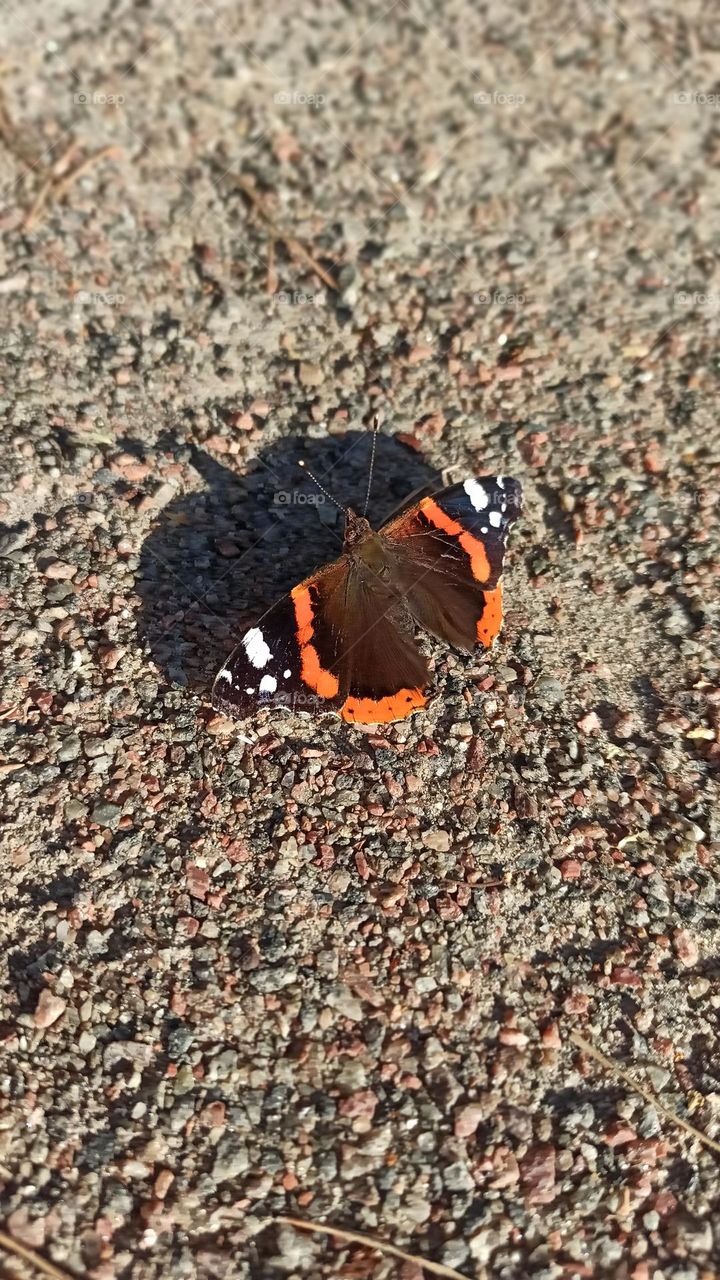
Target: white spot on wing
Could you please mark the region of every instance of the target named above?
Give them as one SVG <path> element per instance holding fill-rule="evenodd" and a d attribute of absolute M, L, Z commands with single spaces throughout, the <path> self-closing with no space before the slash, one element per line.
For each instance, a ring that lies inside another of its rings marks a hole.
<path fill-rule="evenodd" d="M 254 688 L 250 687 L 247 687 L 245 691 L 247 695 L 253 695 L 254 693 Z"/>
<path fill-rule="evenodd" d="M 265 641 L 261 630 L 257 627 L 249 630 L 243 638 L 242 643 L 251 664 L 257 668 L 265 667 L 271 656 L 271 652 Z"/>
<path fill-rule="evenodd" d="M 218 679 L 222 679 L 226 680 L 232 686 L 232 675 L 229 669 L 222 669 L 219 673 Z"/>
<path fill-rule="evenodd" d="M 464 481 L 463 486 L 464 490 L 468 496 L 475 511 L 479 511 L 485 509 L 488 505 L 489 500 L 488 495 L 483 486 L 475 479 L 470 478 Z"/>
<path fill-rule="evenodd" d="M 287 679 L 291 676 L 291 672 L 290 668 L 283 671 L 283 676 L 286 680 Z"/>
<path fill-rule="evenodd" d="M 259 689 L 260 693 L 274 693 L 277 688 L 277 680 L 272 675 L 264 675 L 260 682 Z"/>
<path fill-rule="evenodd" d="M 489 521 L 491 526 L 495 528 L 499 528 L 501 524 L 501 520 L 502 518 L 500 512 L 496 511 L 492 511 L 489 515 Z"/>

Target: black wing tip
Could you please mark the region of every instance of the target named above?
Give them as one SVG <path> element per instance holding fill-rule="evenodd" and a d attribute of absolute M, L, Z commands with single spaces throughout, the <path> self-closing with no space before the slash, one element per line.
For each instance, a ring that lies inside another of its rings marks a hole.
<path fill-rule="evenodd" d="M 523 510 L 523 487 L 521 481 L 512 476 L 501 473 L 497 475 L 488 475 L 473 477 L 476 483 L 492 491 L 499 501 L 505 504 L 506 509 L 504 513 L 505 519 L 508 524 L 514 523 L 520 516 Z"/>
<path fill-rule="evenodd" d="M 213 709 L 221 713 L 235 718 L 239 718 L 239 709 L 236 703 L 226 696 L 224 691 L 232 687 L 232 679 L 228 680 L 226 673 L 230 673 L 226 662 L 221 667 L 214 679 L 210 692 L 210 702 Z"/>

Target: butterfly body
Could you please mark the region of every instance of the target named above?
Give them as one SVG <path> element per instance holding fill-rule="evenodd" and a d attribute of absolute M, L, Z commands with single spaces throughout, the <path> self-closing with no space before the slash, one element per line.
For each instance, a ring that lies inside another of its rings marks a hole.
<path fill-rule="evenodd" d="M 522 508 L 519 482 L 503 476 L 472 478 L 421 501 L 376 532 L 365 518 L 347 510 L 343 553 L 339 559 L 307 578 L 279 601 L 245 634 L 219 673 L 213 688 L 213 704 L 224 712 L 244 719 L 266 705 L 308 711 L 335 710 L 350 723 L 380 723 L 401 719 L 426 704 L 429 679 L 427 663 L 413 639 L 417 626 L 465 653 L 480 643 L 489 648 L 501 628 L 502 616 L 501 573 L 507 535 Z"/>

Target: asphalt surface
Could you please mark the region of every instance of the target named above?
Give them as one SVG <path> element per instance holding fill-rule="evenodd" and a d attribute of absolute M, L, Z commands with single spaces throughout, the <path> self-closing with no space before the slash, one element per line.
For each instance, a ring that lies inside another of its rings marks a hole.
<path fill-rule="evenodd" d="M 38 4 L 4 4 L 0 177 L 0 525 L 3 976 L 0 1057 L 0 1270 L 21 1280 L 40 1275 L 38 1258 L 86 1280 L 422 1279 L 420 1264 L 279 1221 L 286 1216 L 357 1232 L 477 1280 L 711 1280 L 720 1265 L 718 1006 L 718 461 L 718 47 L 710 6 L 413 4 L 299 6 Z M 378 523 L 414 488 L 500 471 L 522 480 L 526 509 L 509 542 L 505 628 L 492 653 L 463 657 L 428 641 L 435 694 L 426 710 L 399 724 L 359 731 L 335 719 L 268 712 L 240 728 L 209 707 L 211 678 L 243 629 L 292 584 L 338 553 L 342 521 L 296 469 L 301 455 L 343 503 L 362 500 L 373 412 L 384 414 L 371 516 Z"/>

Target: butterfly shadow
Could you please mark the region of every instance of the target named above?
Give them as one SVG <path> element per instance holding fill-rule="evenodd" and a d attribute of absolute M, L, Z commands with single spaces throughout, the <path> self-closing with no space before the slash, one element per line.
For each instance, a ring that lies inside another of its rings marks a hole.
<path fill-rule="evenodd" d="M 246 629 L 295 584 L 342 553 L 344 516 L 299 467 L 300 459 L 342 504 L 363 511 L 372 436 L 363 430 L 320 439 L 289 437 L 258 452 L 251 460 L 222 463 L 197 446 L 178 447 L 177 437 L 158 440 L 158 450 L 184 455 L 199 478 L 200 487 L 166 504 L 141 548 L 135 587 L 141 602 L 137 629 L 157 667 L 170 682 L 207 697 L 215 674 Z M 378 436 L 374 479 L 368 517 L 377 528 L 412 495 L 441 488 L 443 479 L 417 453 L 391 436 Z"/>

